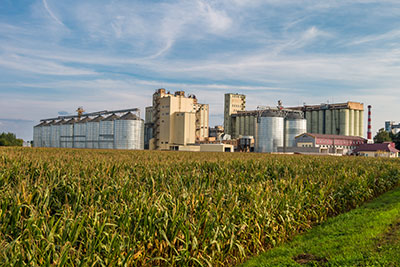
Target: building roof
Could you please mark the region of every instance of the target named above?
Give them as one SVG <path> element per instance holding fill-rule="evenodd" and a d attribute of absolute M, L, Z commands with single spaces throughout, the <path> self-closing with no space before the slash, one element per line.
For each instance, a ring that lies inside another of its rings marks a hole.
<path fill-rule="evenodd" d="M 101 115 L 98 116 L 90 120 L 89 122 L 99 122 L 104 119 Z"/>
<path fill-rule="evenodd" d="M 113 114 L 109 116 L 102 121 L 112 121 L 120 118 L 119 117 L 119 116 L 115 114 Z"/>
<path fill-rule="evenodd" d="M 298 136 L 307 135 L 313 137 L 317 139 L 327 139 L 344 140 L 353 140 L 360 141 L 358 140 L 366 141 L 366 139 L 362 137 L 357 136 L 353 136 L 335 135 L 322 134 L 310 133 L 305 133 Z"/>
<path fill-rule="evenodd" d="M 383 143 L 367 144 L 363 144 L 358 147 L 358 148 L 354 150 L 355 153 L 362 152 L 375 152 L 379 151 L 388 152 L 399 153 L 400 151 L 395 148 L 395 143 L 389 142 L 385 142 Z"/>
<path fill-rule="evenodd" d="M 137 118 L 139 117 L 135 115 L 130 112 L 127 113 L 118 119 L 121 120 L 140 120 L 140 118 Z"/>
<path fill-rule="evenodd" d="M 90 119 L 89 117 L 86 117 L 76 122 L 79 124 L 81 123 L 85 123 L 91 120 Z"/>

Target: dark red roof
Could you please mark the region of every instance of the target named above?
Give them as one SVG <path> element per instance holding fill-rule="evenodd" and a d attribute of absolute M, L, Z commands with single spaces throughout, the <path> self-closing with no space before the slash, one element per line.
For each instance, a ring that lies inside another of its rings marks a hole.
<path fill-rule="evenodd" d="M 318 139 L 333 139 L 350 140 L 358 140 L 365 141 L 367 140 L 362 137 L 357 136 L 353 136 L 335 135 L 323 134 L 309 133 L 305 133 L 305 134 Z"/>
<path fill-rule="evenodd" d="M 357 149 L 354 150 L 355 153 L 362 152 L 373 152 L 380 151 L 397 153 L 400 152 L 400 151 L 395 148 L 395 143 L 387 142 L 383 143 L 368 144 L 364 144 L 360 145 Z"/>

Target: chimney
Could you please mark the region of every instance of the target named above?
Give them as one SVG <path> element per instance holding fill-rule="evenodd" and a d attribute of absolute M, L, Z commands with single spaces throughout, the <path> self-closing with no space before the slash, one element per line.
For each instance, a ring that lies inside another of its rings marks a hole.
<path fill-rule="evenodd" d="M 367 138 L 369 141 L 372 140 L 372 133 L 371 118 L 371 110 L 372 106 L 370 105 L 368 105 L 368 123 Z"/>

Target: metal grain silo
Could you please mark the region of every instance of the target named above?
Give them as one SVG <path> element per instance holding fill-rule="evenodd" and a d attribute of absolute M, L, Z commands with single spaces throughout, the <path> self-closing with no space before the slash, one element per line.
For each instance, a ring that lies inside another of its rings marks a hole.
<path fill-rule="evenodd" d="M 120 117 L 114 114 L 113 114 L 108 117 L 100 121 L 99 144 L 99 148 L 104 149 L 113 149 L 114 147 L 114 121 Z"/>
<path fill-rule="evenodd" d="M 300 117 L 291 116 L 289 115 L 285 120 L 285 146 L 288 147 L 293 147 L 295 144 L 295 137 L 299 135 L 307 132 L 307 121 L 304 119 Z"/>
<path fill-rule="evenodd" d="M 256 152 L 277 152 L 277 148 L 284 146 L 284 118 L 277 113 L 271 112 L 266 112 L 258 118 L 258 122 L 256 142 Z"/>
<path fill-rule="evenodd" d="M 74 128 L 73 145 L 74 148 L 85 148 L 86 146 L 86 124 L 90 119 L 87 117 L 83 119 L 79 121 L 78 121 L 74 124 Z"/>
<path fill-rule="evenodd" d="M 137 149 L 144 150 L 144 121 L 135 115 L 129 112 L 124 115 L 118 119 L 114 120 L 114 149 Z"/>
<path fill-rule="evenodd" d="M 34 138 L 33 146 L 36 147 L 41 147 L 42 145 L 42 126 L 46 124 L 46 122 L 41 122 L 41 123 L 35 126 L 34 125 L 33 132 L 33 140 Z"/>
<path fill-rule="evenodd" d="M 51 124 L 50 128 L 51 134 L 51 147 L 59 148 L 60 146 L 60 132 L 61 124 L 65 122 L 66 121 L 62 120 Z"/>
<path fill-rule="evenodd" d="M 100 121 L 104 119 L 103 117 L 99 115 L 95 118 L 91 120 L 86 123 L 86 148 L 99 148 L 99 144 L 100 126 Z"/>
<path fill-rule="evenodd" d="M 51 147 L 51 124 L 55 123 L 54 121 L 50 121 L 42 126 L 42 147 Z"/>
<path fill-rule="evenodd" d="M 60 125 L 60 147 L 65 148 L 73 148 L 74 127 L 74 125 L 76 121 L 75 119 L 71 119 L 67 121 Z"/>

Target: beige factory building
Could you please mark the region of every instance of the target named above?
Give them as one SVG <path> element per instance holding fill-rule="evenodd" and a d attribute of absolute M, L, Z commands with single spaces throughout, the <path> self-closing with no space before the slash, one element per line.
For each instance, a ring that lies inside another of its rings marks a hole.
<path fill-rule="evenodd" d="M 173 94 L 163 89 L 158 89 L 153 95 L 153 106 L 146 108 L 146 122 L 151 123 L 152 131 L 152 137 L 149 141 L 149 148 L 153 150 L 173 150 L 180 147 L 194 144 L 203 140 L 208 137 L 209 132 L 209 104 L 198 104 L 196 97 L 192 95 L 186 96 L 184 91 L 178 91 Z"/>
<path fill-rule="evenodd" d="M 362 103 L 354 102 L 349 102 L 345 103 L 332 104 L 310 105 L 305 105 L 302 107 L 290 108 L 304 111 L 307 121 L 307 132 L 310 133 L 325 134 L 363 137 L 364 133 L 364 106 Z"/>
<path fill-rule="evenodd" d="M 245 111 L 246 100 L 246 96 L 242 94 L 237 94 L 227 93 L 229 94 L 225 94 L 224 105 L 224 127 L 225 133 L 231 135 L 233 138 L 234 132 L 233 134 L 232 123 L 232 114 L 235 114 L 241 111 Z"/>

